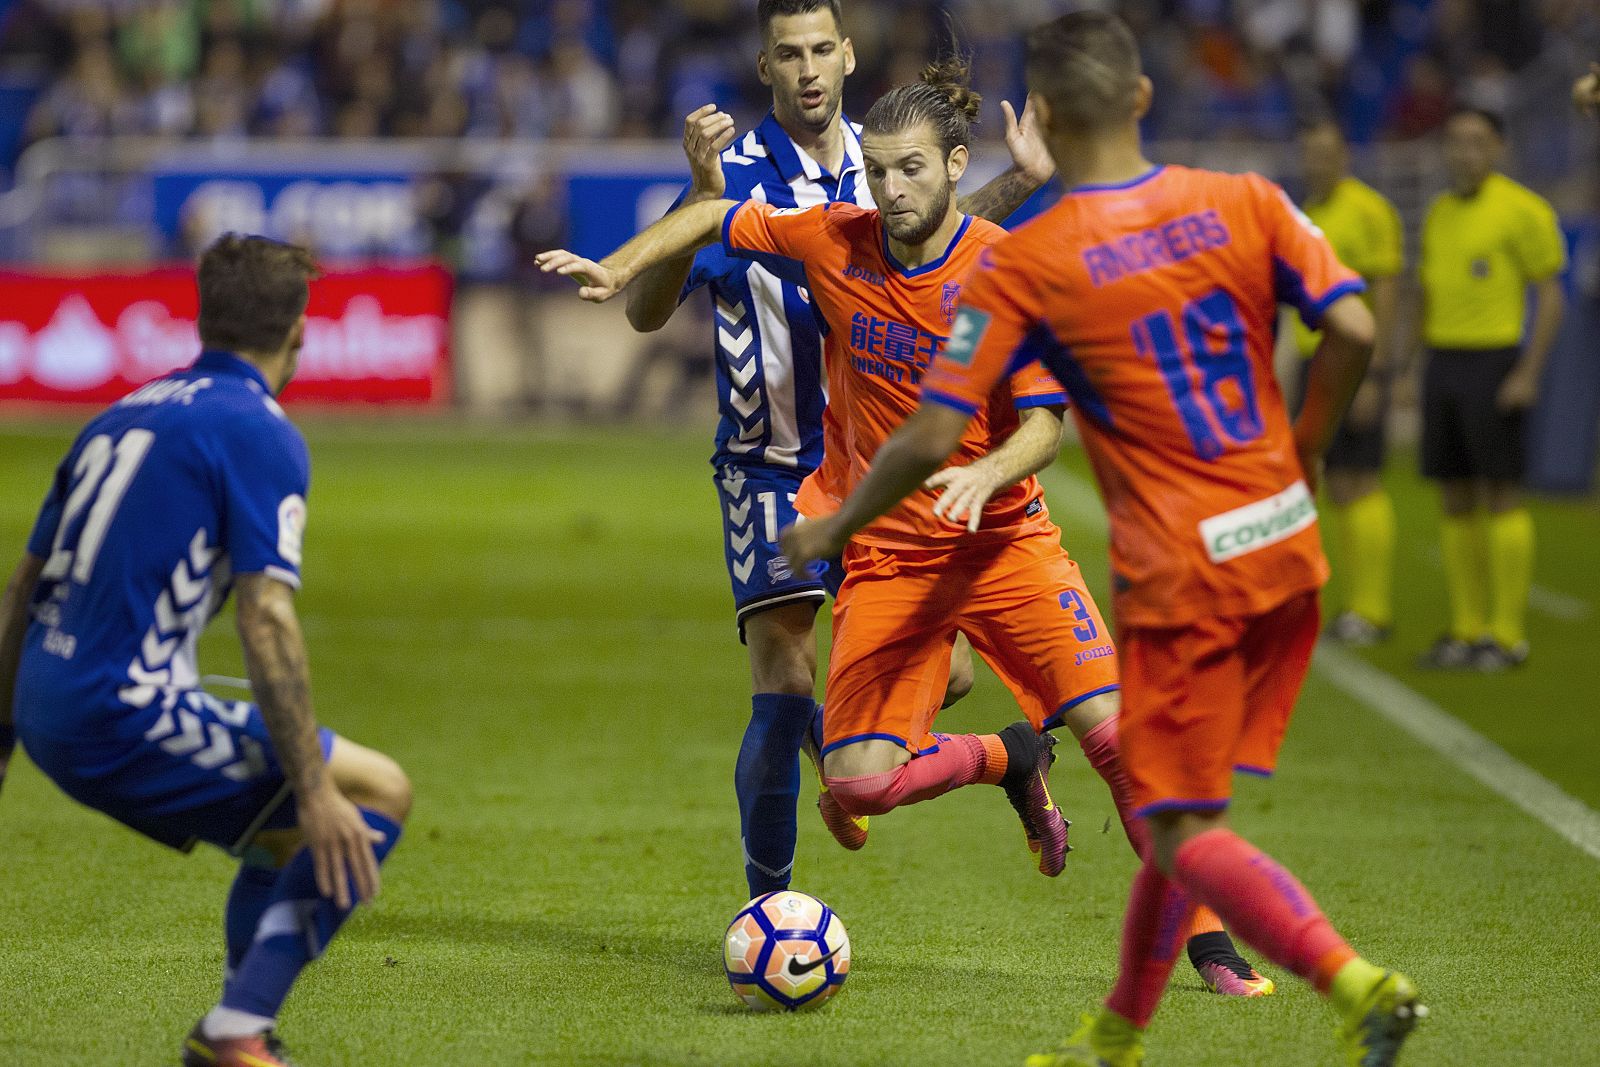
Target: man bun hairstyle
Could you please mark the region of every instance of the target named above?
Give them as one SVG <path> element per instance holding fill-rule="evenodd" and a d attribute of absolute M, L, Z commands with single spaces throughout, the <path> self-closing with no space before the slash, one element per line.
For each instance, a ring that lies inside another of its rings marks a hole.
<path fill-rule="evenodd" d="M 927 122 L 935 131 L 946 158 L 957 145 L 969 146 L 971 137 L 971 127 L 977 122 L 982 96 L 970 87 L 971 65 L 966 57 L 951 55 L 928 65 L 922 70 L 919 81 L 894 88 L 874 103 L 863 120 L 864 133 L 894 134 Z"/>
<path fill-rule="evenodd" d="M 282 347 L 310 300 L 308 283 L 318 272 L 310 252 L 301 247 L 263 237 L 226 233 L 205 250 L 200 259 L 197 279 L 199 295 L 198 331 L 203 346 L 209 349 L 270 353 Z"/>
<path fill-rule="evenodd" d="M 1074 11 L 1033 30 L 1027 38 L 1026 76 L 1030 90 L 1039 94 L 1049 104 L 1053 124 L 1072 130 L 1090 131 L 1123 125 L 1134 116 L 1142 70 L 1137 43 L 1127 24 L 1114 15 L 1092 10 Z"/>

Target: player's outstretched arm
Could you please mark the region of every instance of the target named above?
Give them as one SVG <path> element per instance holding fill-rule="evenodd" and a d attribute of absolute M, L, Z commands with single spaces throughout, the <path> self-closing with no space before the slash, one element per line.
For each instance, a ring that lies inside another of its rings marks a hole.
<path fill-rule="evenodd" d="M 645 270 L 713 243 L 719 239 L 723 223 L 729 212 L 740 207 L 735 201 L 715 200 L 681 207 L 637 235 L 616 251 L 598 263 L 565 250 L 555 250 L 539 254 L 535 261 L 543 272 L 566 276 L 578 283 L 580 299 L 601 304 L 624 290 Z"/>
<path fill-rule="evenodd" d="M 913 492 L 956 450 L 970 415 L 939 404 L 923 403 L 877 451 L 869 472 L 834 515 L 789 526 L 781 535 L 781 548 L 791 567 L 797 573 L 817 560 L 833 558 L 840 554 L 851 536 Z"/>
<path fill-rule="evenodd" d="M 732 117 L 718 110 L 715 104 L 708 104 L 686 116 L 683 143 L 692 173 L 691 187 L 681 206 L 723 199 L 726 186 L 719 154 L 732 143 L 737 131 Z M 652 332 L 664 326 L 675 311 L 693 265 L 693 256 L 686 255 L 672 258 L 643 272 L 628 292 L 627 313 L 630 324 L 638 332 Z"/>
<path fill-rule="evenodd" d="M 317 726 L 312 710 L 308 661 L 290 585 L 264 574 L 243 574 L 237 580 L 237 626 L 243 646 L 248 675 L 278 761 L 296 799 L 300 833 L 312 855 L 318 891 L 344 909 L 375 896 L 381 886 L 373 846 L 383 835 L 368 826 L 357 807 L 339 792 L 325 768 Z"/>
<path fill-rule="evenodd" d="M 1010 168 L 973 194 L 960 199 L 957 208 L 966 214 L 981 217 L 998 224 L 1003 222 L 1054 175 L 1057 169 L 1038 124 L 1031 95 L 1019 120 L 1010 102 L 1002 101 L 1006 124 L 1005 140 L 1013 162 Z"/>
<path fill-rule="evenodd" d="M 25 553 L 10 578 L 0 599 L 0 786 L 4 781 L 9 760 L 14 750 L 15 738 L 12 718 L 15 687 L 32 594 L 45 561 L 31 553 Z"/>
<path fill-rule="evenodd" d="M 1335 301 L 1325 312 L 1321 325 L 1323 336 L 1309 370 L 1304 404 L 1294 426 L 1296 444 L 1308 483 L 1314 491 L 1318 484 L 1322 458 L 1366 373 L 1375 342 L 1376 330 L 1372 314 L 1363 300 L 1356 294 L 1348 294 Z"/>
<path fill-rule="evenodd" d="M 941 469 L 923 482 L 926 488 L 944 490 L 933 507 L 934 514 L 953 523 L 964 523 L 970 532 L 978 532 L 984 507 L 994 494 L 1049 466 L 1058 455 L 1065 429 L 1065 407 L 1051 405 L 1024 409 L 1019 413 L 1020 425 L 1000 446 L 972 463 Z"/>

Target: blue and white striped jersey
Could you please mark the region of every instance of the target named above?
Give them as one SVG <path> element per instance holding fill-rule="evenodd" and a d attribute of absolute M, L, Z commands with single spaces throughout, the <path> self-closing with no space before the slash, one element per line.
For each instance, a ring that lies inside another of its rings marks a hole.
<path fill-rule="evenodd" d="M 715 359 L 720 419 L 713 464 L 756 463 L 808 473 L 820 463 L 823 448 L 822 420 L 827 398 L 821 363 L 821 326 L 803 286 L 781 279 L 756 262 L 728 256 L 719 243 L 698 252 L 680 300 L 701 287 L 709 287 L 714 305 Z M 727 199 L 760 201 L 780 207 L 807 207 L 839 201 L 874 207 L 864 176 L 859 125 L 844 120 L 845 162 L 838 176 L 829 173 L 797 147 L 770 112 L 763 122 L 724 151 L 722 157 Z"/>

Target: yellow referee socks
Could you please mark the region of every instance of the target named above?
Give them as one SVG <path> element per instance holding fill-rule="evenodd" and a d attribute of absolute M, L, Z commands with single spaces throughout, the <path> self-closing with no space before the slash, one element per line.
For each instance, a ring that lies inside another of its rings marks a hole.
<path fill-rule="evenodd" d="M 1441 543 L 1452 615 L 1451 635 L 1460 641 L 1477 642 L 1489 634 L 1489 549 L 1483 522 L 1476 513 L 1462 516 L 1444 516 Z"/>
<path fill-rule="evenodd" d="M 1490 631 L 1495 640 L 1505 648 L 1514 648 L 1526 639 L 1525 620 L 1531 584 L 1535 549 L 1535 534 L 1531 513 L 1524 507 L 1488 516 L 1487 523 L 1493 608 Z"/>
<path fill-rule="evenodd" d="M 1341 552 L 1347 589 L 1346 608 L 1379 627 L 1388 627 L 1392 621 L 1391 585 L 1396 533 L 1396 521 L 1392 500 L 1384 489 L 1379 488 L 1338 510 Z"/>

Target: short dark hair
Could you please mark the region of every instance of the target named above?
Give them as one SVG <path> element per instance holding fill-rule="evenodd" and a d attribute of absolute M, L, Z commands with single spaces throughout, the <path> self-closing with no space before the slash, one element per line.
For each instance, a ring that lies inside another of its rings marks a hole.
<path fill-rule="evenodd" d="M 1504 116 L 1497 112 L 1482 107 L 1462 105 L 1454 108 L 1448 116 L 1447 123 L 1461 117 L 1468 116 L 1479 118 L 1488 125 L 1499 139 L 1504 140 L 1507 135 L 1507 126 Z"/>
<path fill-rule="evenodd" d="M 825 9 L 830 12 L 842 37 L 843 34 L 843 20 L 840 0 L 759 0 L 757 8 L 758 25 L 763 38 L 767 37 L 772 20 L 777 17 L 802 15 Z"/>
<path fill-rule="evenodd" d="M 1142 68 L 1136 41 L 1129 27 L 1118 17 L 1091 9 L 1068 13 L 1031 31 L 1027 40 L 1026 74 L 1029 88 L 1047 100 L 1054 120 L 1071 129 L 1090 130 L 1122 124 L 1133 116 Z"/>
<path fill-rule="evenodd" d="M 304 312 L 309 299 L 309 282 L 318 273 L 310 252 L 302 247 L 262 237 L 226 233 L 203 252 L 198 269 L 199 312 L 198 333 L 205 348 L 270 353 L 282 347 L 296 322 Z"/>
<path fill-rule="evenodd" d="M 925 122 L 931 125 L 939 139 L 946 158 L 956 145 L 969 145 L 971 125 L 976 122 L 982 97 L 970 87 L 970 64 L 964 57 L 952 56 L 928 65 L 921 72 L 919 81 L 894 88 L 876 101 L 865 115 L 863 129 L 866 134 L 898 132 Z"/>

